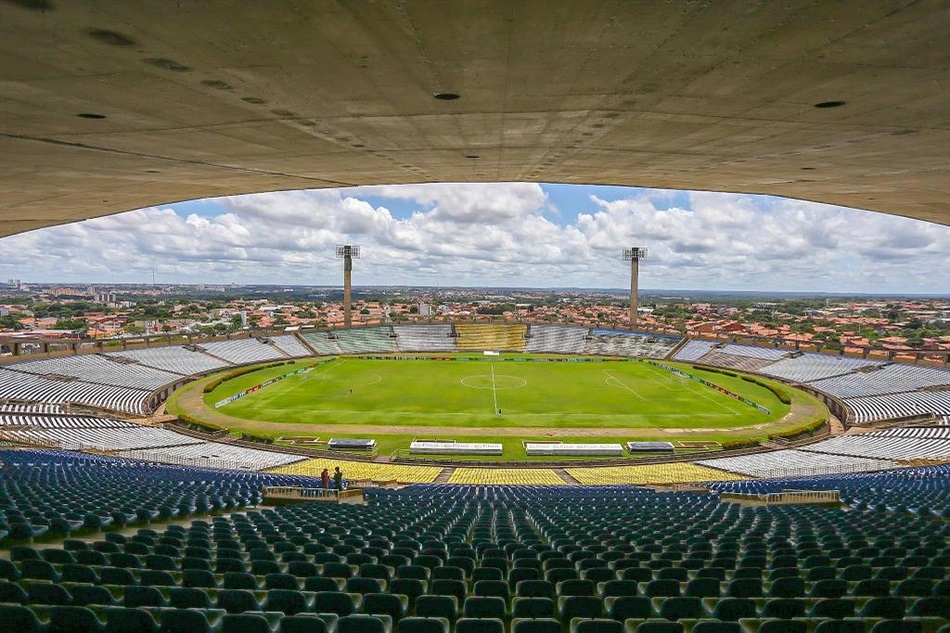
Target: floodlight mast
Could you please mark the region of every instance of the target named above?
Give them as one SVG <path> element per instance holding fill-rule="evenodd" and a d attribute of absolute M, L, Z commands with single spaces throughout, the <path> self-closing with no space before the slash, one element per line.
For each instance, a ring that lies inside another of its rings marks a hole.
<path fill-rule="evenodd" d="M 629 330 L 637 330 L 638 306 L 638 284 L 639 260 L 647 258 L 648 250 L 643 247 L 630 247 L 623 249 L 622 254 L 623 261 L 631 261 L 630 303 L 629 322 Z"/>
<path fill-rule="evenodd" d="M 344 326 L 348 328 L 351 327 L 352 319 L 351 309 L 352 299 L 351 283 L 352 279 L 352 258 L 360 259 L 360 246 L 356 245 L 338 245 L 336 248 L 336 258 L 343 259 L 344 265 Z"/>

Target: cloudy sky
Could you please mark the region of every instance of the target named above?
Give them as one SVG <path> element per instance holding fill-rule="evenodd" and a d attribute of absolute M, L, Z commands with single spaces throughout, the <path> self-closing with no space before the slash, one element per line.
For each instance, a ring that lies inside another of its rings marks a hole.
<path fill-rule="evenodd" d="M 354 285 L 417 285 L 620 288 L 628 283 L 628 267 L 619 259 L 623 245 L 648 246 L 650 259 L 641 264 L 641 289 L 756 290 L 950 294 L 950 227 L 826 205 L 760 196 L 611 187 L 511 183 L 384 186 L 272 193 L 164 205 L 0 239 L 0 279 L 89 283 L 150 282 L 153 268 L 158 283 L 235 283 L 339 285 L 341 264 L 333 258 L 335 244 L 361 244 L 364 258 L 355 264 Z"/>

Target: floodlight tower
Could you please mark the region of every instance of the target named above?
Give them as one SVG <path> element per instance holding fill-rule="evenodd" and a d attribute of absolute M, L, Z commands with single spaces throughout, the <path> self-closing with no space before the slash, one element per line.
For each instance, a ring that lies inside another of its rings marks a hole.
<path fill-rule="evenodd" d="M 631 265 L 630 299 L 629 330 L 636 330 L 637 326 L 638 286 L 639 260 L 647 258 L 647 249 L 643 247 L 631 247 L 623 249 L 622 254 L 623 261 L 630 261 Z"/>
<path fill-rule="evenodd" d="M 348 328 L 351 327 L 351 311 L 352 295 L 351 290 L 352 262 L 353 258 L 360 259 L 360 246 L 348 245 L 338 245 L 336 248 L 336 258 L 344 260 L 344 326 Z"/>

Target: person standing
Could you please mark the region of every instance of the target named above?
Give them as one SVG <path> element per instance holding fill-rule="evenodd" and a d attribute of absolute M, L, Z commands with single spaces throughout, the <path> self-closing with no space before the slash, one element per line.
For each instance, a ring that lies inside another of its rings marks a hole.
<path fill-rule="evenodd" d="M 324 468 L 321 473 L 321 478 L 324 489 L 329 489 L 330 485 L 330 478 L 328 469 Z"/>
<path fill-rule="evenodd" d="M 338 465 L 335 469 L 333 477 L 334 481 L 334 487 L 339 491 L 343 491 L 343 473 Z"/>

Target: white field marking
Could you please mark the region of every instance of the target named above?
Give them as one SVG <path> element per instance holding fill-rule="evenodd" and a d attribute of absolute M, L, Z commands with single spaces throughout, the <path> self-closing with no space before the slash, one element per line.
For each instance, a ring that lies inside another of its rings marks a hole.
<path fill-rule="evenodd" d="M 318 378 L 322 379 L 325 375 L 335 367 L 337 367 L 347 362 L 347 358 L 340 361 L 332 363 L 325 363 L 316 369 L 303 375 L 309 379 Z"/>
<path fill-rule="evenodd" d="M 496 374 L 496 379 L 510 379 L 520 381 L 521 384 L 513 383 L 509 386 L 500 385 L 496 384 L 495 388 L 500 391 L 503 390 L 523 388 L 527 385 L 527 381 L 521 377 L 502 374 Z M 473 384 L 467 381 L 483 379 L 482 378 L 486 377 L 482 374 L 477 374 L 464 377 L 459 380 L 460 384 L 468 388 L 475 389 L 492 389 L 492 385 L 481 386 L 477 384 Z"/>
<path fill-rule="evenodd" d="M 610 372 L 606 370 L 602 370 L 604 374 L 605 374 L 609 377 L 605 382 L 609 385 L 611 380 L 618 386 L 627 391 L 641 400 L 646 401 L 646 398 L 645 398 L 615 377 Z"/>
<path fill-rule="evenodd" d="M 492 383 L 492 387 L 493 403 L 494 408 L 493 411 L 497 413 L 499 411 L 497 397 L 497 393 L 495 381 L 494 363 L 490 363 Z"/>
<path fill-rule="evenodd" d="M 715 404 L 721 408 L 729 412 L 733 416 L 741 416 L 741 413 L 732 408 L 727 406 L 704 393 L 704 390 L 708 388 L 704 385 L 696 383 L 697 388 L 691 390 L 691 391 Z"/>

